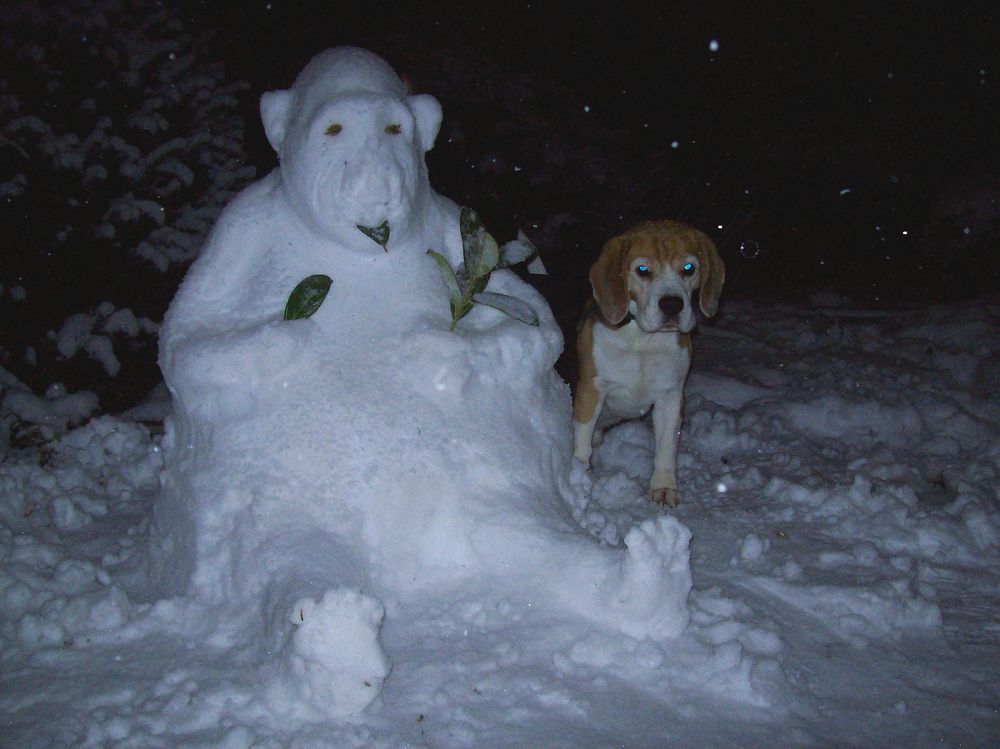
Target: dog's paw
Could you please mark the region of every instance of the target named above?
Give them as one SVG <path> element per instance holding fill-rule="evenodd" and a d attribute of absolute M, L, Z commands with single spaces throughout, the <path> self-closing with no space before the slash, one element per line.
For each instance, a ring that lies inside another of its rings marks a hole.
<path fill-rule="evenodd" d="M 681 499 L 677 488 L 664 487 L 659 488 L 650 488 L 649 497 L 652 502 L 670 507 L 676 507 Z"/>
<path fill-rule="evenodd" d="M 572 462 L 568 478 L 570 486 L 580 491 L 589 496 L 593 488 L 593 478 L 591 468 L 589 461 L 584 461 L 576 457 Z"/>

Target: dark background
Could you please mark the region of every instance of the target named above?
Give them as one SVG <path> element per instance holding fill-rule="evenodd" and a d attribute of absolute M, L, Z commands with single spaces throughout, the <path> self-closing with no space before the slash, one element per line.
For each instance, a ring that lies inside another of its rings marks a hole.
<path fill-rule="evenodd" d="M 444 125 L 427 163 L 436 190 L 478 211 L 501 242 L 523 230 L 537 246 L 551 275 L 533 280 L 548 298 L 568 338 L 589 290 L 586 272 L 606 239 L 643 218 L 670 217 L 688 220 L 714 237 L 727 264 L 725 299 L 810 303 L 816 293 L 858 308 L 919 307 L 1000 290 L 999 14 L 992 3 L 955 3 L 917 9 L 915 3 L 607 3 L 594 7 L 573 3 L 346 2 L 89 0 L 43 3 L 17 0 L 0 13 L 1 182 L 28 178 L 0 203 L 5 234 L 0 272 L 0 363 L 39 394 L 53 381 L 99 393 L 102 407 L 113 412 L 133 403 L 158 381 L 154 335 L 113 336 L 123 372 L 111 379 L 92 358 L 59 355 L 52 335 L 70 314 L 95 310 L 103 300 L 159 322 L 187 267 L 184 259 L 157 268 L 135 253 L 143 243 L 200 242 L 218 211 L 236 190 L 277 164 L 258 119 L 260 94 L 289 86 L 311 56 L 342 43 L 365 47 L 383 56 L 419 92 L 432 93 L 444 106 Z M 166 158 L 134 170 L 171 139 L 179 139 L 177 156 L 192 172 L 179 177 Z M 162 205 L 167 223 L 157 226 L 158 216 L 114 207 L 123 194 Z M 26 288 L 28 297 L 16 301 L 8 290 Z"/>
<path fill-rule="evenodd" d="M 962 242 L 963 227 L 933 214 L 950 187 L 1000 197 L 1000 156 L 996 54 L 1000 33 L 993 4 L 952 3 L 919 10 L 914 3 L 606 3 L 590 9 L 576 3 L 374 3 L 357 4 L 255 2 L 225 11 L 212 2 L 186 5 L 192 18 L 218 29 L 218 48 L 232 75 L 252 81 L 253 93 L 288 85 L 311 55 L 326 47 L 351 43 L 373 49 L 445 106 L 445 127 L 430 160 L 432 180 L 441 192 L 481 210 L 501 235 L 519 225 L 527 230 L 560 212 L 576 220 L 561 233 L 533 232 L 554 273 L 578 281 L 604 239 L 638 219 L 663 216 L 685 217 L 716 237 L 731 268 L 727 291 L 750 296 L 800 296 L 824 287 L 845 291 L 857 305 L 924 303 L 997 289 L 996 204 L 993 229 L 975 247 Z M 256 164 L 274 163 L 255 118 L 255 97 L 247 96 L 248 148 Z M 546 162 L 543 151 L 557 144 L 585 162 L 569 168 Z M 485 178 L 476 169 L 490 155 L 499 155 L 506 166 Z M 520 101 L 503 95 L 506 89 L 528 90 Z M 550 171 L 552 185 L 537 184 Z M 518 204 L 527 192 L 533 204 Z"/>

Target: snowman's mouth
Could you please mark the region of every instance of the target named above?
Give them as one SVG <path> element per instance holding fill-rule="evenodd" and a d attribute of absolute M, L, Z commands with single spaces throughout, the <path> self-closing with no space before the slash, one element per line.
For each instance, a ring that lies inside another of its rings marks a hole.
<path fill-rule="evenodd" d="M 384 220 L 375 226 L 371 226 L 363 224 L 356 224 L 356 228 L 385 250 L 388 251 L 387 246 L 390 234 L 390 228 L 388 220 Z"/>

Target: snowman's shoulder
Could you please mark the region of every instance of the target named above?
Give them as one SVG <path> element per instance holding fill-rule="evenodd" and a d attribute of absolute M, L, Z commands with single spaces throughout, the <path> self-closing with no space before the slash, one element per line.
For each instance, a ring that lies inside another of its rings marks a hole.
<path fill-rule="evenodd" d="M 275 219 L 280 210 L 275 190 L 277 183 L 272 174 L 244 189 L 224 208 L 208 236 L 199 256 L 190 267 L 171 305 L 171 318 L 184 317 L 187 313 L 203 315 L 206 309 L 220 309 L 226 306 L 225 301 L 229 296 L 240 296 L 247 287 L 249 280 L 264 273 L 271 263 L 275 245 Z"/>
<path fill-rule="evenodd" d="M 273 235 L 283 222 L 280 216 L 285 208 L 278 191 L 279 181 L 275 172 L 245 188 L 224 208 L 206 242 L 202 255 L 217 254 L 250 255 Z M 290 215 L 287 220 L 293 220 Z"/>
<path fill-rule="evenodd" d="M 187 282 L 196 282 L 200 277 L 222 275 L 230 278 L 249 272 L 253 267 L 269 261 L 267 257 L 275 243 L 274 239 L 280 229 L 280 201 L 276 192 L 277 183 L 273 174 L 244 188 L 223 210 L 209 234 L 199 255 L 189 270 L 186 278 Z"/>

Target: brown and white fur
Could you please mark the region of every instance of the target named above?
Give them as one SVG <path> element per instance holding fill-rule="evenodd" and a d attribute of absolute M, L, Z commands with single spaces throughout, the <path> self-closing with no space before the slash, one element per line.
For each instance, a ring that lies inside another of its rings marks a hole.
<path fill-rule="evenodd" d="M 683 403 L 683 388 L 691 360 L 690 332 L 696 326 L 691 294 L 698 288 L 700 310 L 708 317 L 715 315 L 726 271 L 713 242 L 699 230 L 677 221 L 661 220 L 643 223 L 608 241 L 589 273 L 596 305 L 584 315 L 577 337 L 578 377 L 573 403 L 575 458 L 589 466 L 593 447 L 600 442 L 605 428 L 623 420 L 644 417 L 651 409 L 655 441 L 654 466 L 649 489 L 650 500 L 675 507 L 679 499 L 676 477 L 676 462 Z"/>

